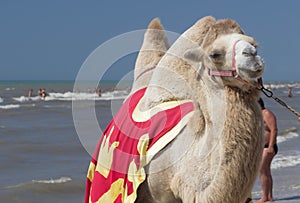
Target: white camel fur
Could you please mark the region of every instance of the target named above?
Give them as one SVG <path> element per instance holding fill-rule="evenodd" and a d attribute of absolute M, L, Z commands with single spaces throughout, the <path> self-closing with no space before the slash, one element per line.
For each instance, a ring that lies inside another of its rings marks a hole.
<path fill-rule="evenodd" d="M 256 49 L 257 45 L 253 38 L 245 35 L 237 23 L 229 19 L 216 21 L 213 17 L 206 17 L 201 19 L 179 37 L 168 51 L 165 35 L 161 33 L 152 38 L 145 37 L 144 45 L 137 59 L 135 74 L 135 79 L 132 92 L 146 85 L 148 88 L 142 101 L 141 107 L 145 110 L 163 102 L 173 100 L 192 99 L 196 110 L 189 122 L 177 137 L 155 156 L 147 166 L 147 178 L 138 189 L 138 196 L 136 202 L 151 203 L 157 202 L 170 203 L 182 202 L 187 203 L 193 202 L 202 203 L 241 203 L 245 201 L 250 193 L 256 178 L 263 148 L 262 133 L 262 123 L 261 112 L 257 104 L 259 92 L 255 87 L 255 79 L 261 77 L 264 67 L 262 60 L 257 54 Z M 211 76 L 207 74 L 208 70 L 232 70 L 233 60 L 236 65 L 237 73 L 242 80 L 230 77 Z M 154 29 L 163 30 L 158 20 L 154 20 Z M 154 51 L 145 51 L 145 47 L 152 49 Z M 234 52 L 235 58 L 231 59 Z"/>

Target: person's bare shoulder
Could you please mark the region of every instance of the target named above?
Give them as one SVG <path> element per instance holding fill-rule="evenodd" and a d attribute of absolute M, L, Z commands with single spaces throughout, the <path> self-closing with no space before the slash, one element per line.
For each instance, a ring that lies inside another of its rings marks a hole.
<path fill-rule="evenodd" d="M 265 109 L 263 112 L 264 117 L 275 117 L 274 113 L 268 109 Z"/>

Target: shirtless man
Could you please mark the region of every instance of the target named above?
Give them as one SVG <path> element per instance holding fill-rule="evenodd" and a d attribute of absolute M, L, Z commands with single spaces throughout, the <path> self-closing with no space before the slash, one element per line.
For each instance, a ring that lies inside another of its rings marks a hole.
<path fill-rule="evenodd" d="M 271 163 L 274 157 L 277 153 L 278 151 L 278 147 L 276 143 L 277 133 L 277 126 L 276 117 L 273 112 L 268 109 L 265 108 L 263 100 L 260 98 L 258 102 L 261 106 L 264 123 L 264 145 L 265 143 L 264 148 L 260 170 L 260 174 L 259 176 L 261 184 L 262 190 L 262 198 L 254 203 L 260 203 L 269 201 L 273 202 L 273 196 L 272 192 L 273 186 L 273 182 L 271 172 Z"/>

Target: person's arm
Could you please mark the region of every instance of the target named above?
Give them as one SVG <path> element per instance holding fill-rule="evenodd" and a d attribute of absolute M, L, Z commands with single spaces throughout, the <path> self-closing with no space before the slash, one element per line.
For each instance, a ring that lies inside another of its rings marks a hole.
<path fill-rule="evenodd" d="M 264 114 L 264 119 L 266 123 L 270 130 L 270 134 L 269 147 L 269 152 L 275 153 L 274 150 L 274 144 L 276 144 L 277 132 L 277 124 L 275 115 L 269 110 L 266 110 Z"/>

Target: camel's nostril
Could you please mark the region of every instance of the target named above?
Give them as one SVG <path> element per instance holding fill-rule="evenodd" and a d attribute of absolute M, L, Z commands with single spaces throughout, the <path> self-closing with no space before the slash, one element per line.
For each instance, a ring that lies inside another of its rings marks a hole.
<path fill-rule="evenodd" d="M 256 67 L 255 65 L 255 71 L 261 71 L 263 69 L 262 66 L 257 65 Z"/>
<path fill-rule="evenodd" d="M 264 66 L 262 62 L 256 62 L 254 68 L 255 66 L 255 71 L 259 71 L 258 70 L 262 71 L 264 68 Z"/>

